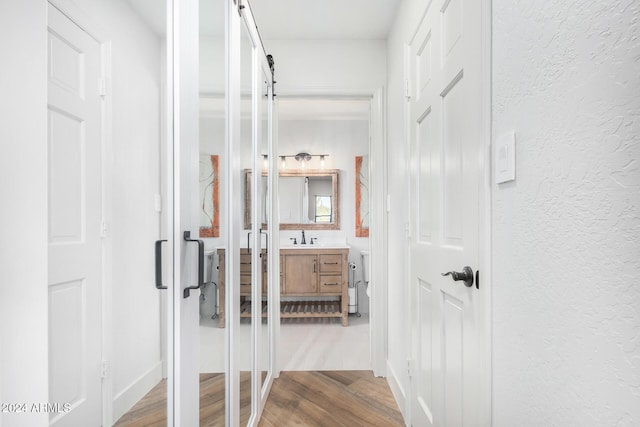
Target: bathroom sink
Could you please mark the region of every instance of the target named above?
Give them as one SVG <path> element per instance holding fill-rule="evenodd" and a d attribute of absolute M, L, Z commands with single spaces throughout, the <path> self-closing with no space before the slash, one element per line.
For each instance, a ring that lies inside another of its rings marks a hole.
<path fill-rule="evenodd" d="M 348 245 L 344 244 L 329 243 L 325 244 L 315 243 L 313 245 L 309 244 L 302 245 L 300 244 L 294 245 L 290 244 L 282 245 L 281 244 L 280 249 L 288 249 L 286 250 L 293 249 L 347 249 L 351 248 Z"/>

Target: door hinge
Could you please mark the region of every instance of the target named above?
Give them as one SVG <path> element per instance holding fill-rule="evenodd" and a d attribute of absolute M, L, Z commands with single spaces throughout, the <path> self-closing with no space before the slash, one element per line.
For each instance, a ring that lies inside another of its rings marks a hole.
<path fill-rule="evenodd" d="M 410 100 L 411 98 L 410 85 L 410 81 L 407 79 L 405 79 L 405 95 L 404 95 L 407 100 Z"/>
<path fill-rule="evenodd" d="M 104 97 L 108 95 L 107 85 L 107 81 L 106 78 L 100 78 L 98 84 L 98 92 L 99 96 Z"/>
<path fill-rule="evenodd" d="M 101 238 L 105 238 L 108 237 L 109 229 L 108 223 L 104 221 L 102 221 L 100 227 L 100 236 Z"/>
<path fill-rule="evenodd" d="M 108 378 L 110 375 L 110 366 L 109 361 L 103 360 L 101 363 L 101 378 L 104 379 Z"/>
<path fill-rule="evenodd" d="M 410 240 L 411 238 L 411 226 L 410 222 L 405 222 L 405 232 L 406 238 Z"/>
<path fill-rule="evenodd" d="M 407 374 L 410 379 L 412 376 L 412 364 L 410 359 L 407 359 Z"/>

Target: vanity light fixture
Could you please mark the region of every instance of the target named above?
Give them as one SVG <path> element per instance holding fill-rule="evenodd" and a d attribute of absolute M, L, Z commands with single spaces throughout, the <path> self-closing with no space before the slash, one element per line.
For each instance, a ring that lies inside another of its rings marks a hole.
<path fill-rule="evenodd" d="M 318 157 L 320 160 L 320 168 L 323 169 L 325 168 L 325 158 L 329 156 L 328 154 L 310 154 L 306 152 L 301 152 L 294 155 L 280 155 L 281 163 L 281 169 L 286 169 L 286 158 L 289 157 L 293 158 L 299 162 L 300 162 L 300 168 L 305 169 L 307 165 L 314 157 Z"/>
<path fill-rule="evenodd" d="M 313 157 L 308 153 L 302 152 L 295 155 L 295 159 L 300 162 L 301 162 L 301 168 L 305 170 L 306 164 L 306 162 L 310 161 Z"/>

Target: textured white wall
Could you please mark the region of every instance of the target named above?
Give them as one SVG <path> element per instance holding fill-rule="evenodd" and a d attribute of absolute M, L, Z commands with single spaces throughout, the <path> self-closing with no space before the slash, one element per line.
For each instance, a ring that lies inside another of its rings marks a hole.
<path fill-rule="evenodd" d="M 515 130 L 517 141 L 517 181 L 493 187 L 493 312 L 494 426 L 628 426 L 640 424 L 640 228 L 640 3 L 636 1 L 529 1 L 497 0 L 493 2 L 493 138 L 508 130 Z"/>

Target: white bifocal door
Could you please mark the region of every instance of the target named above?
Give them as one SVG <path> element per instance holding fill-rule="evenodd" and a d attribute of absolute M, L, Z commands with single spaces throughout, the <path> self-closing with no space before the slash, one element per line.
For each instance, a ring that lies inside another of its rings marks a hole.
<path fill-rule="evenodd" d="M 441 0 L 431 2 L 410 43 L 409 49 L 408 74 L 411 88 L 409 110 L 411 149 L 411 220 L 412 224 L 411 257 L 412 326 L 414 360 L 412 366 L 412 425 L 417 426 L 442 426 L 450 427 L 478 425 L 482 398 L 480 391 L 480 291 L 477 287 L 476 272 L 479 266 L 479 190 L 483 180 L 481 174 L 482 144 L 480 2 L 467 0 Z"/>
<path fill-rule="evenodd" d="M 48 152 L 49 158 L 48 179 L 49 191 L 48 212 L 49 222 L 48 226 L 49 258 L 48 264 L 49 320 L 49 403 L 58 404 L 51 413 L 51 426 L 99 426 L 102 420 L 102 381 L 101 374 L 102 342 L 102 264 L 101 231 L 102 208 L 101 195 L 101 100 L 99 92 L 101 73 L 101 59 L 100 44 L 55 8 L 49 5 L 48 14 Z"/>
<path fill-rule="evenodd" d="M 199 352 L 199 312 L 200 290 L 204 283 L 204 243 L 199 238 L 198 195 L 199 171 L 199 55 L 199 0 L 173 0 L 173 40 L 172 44 L 173 64 L 173 148 L 171 152 L 173 171 L 173 290 L 174 305 L 173 316 L 173 359 L 170 364 L 173 368 L 169 386 L 173 391 L 173 414 L 169 411 L 169 425 L 184 426 L 199 426 Z"/>

